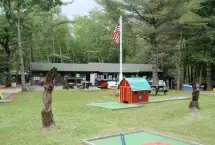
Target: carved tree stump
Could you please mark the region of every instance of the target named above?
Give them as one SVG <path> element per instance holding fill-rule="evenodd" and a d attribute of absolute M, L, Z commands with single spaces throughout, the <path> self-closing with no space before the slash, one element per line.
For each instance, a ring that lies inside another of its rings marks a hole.
<path fill-rule="evenodd" d="M 41 110 L 42 119 L 42 123 L 44 128 L 49 128 L 55 125 L 55 124 L 52 111 L 52 105 L 51 107 L 52 101 L 52 92 L 54 88 L 54 83 L 55 77 L 57 73 L 57 69 L 55 67 L 51 69 L 48 73 L 46 78 L 44 82 L 44 86 L 43 101 L 44 107 L 42 111 Z"/>
<path fill-rule="evenodd" d="M 54 122 L 52 110 L 48 111 L 48 112 L 43 109 L 41 112 L 42 116 L 42 119 L 43 127 L 50 127 L 56 124 L 54 123 L 56 122 Z"/>
<path fill-rule="evenodd" d="M 68 77 L 66 76 L 64 76 L 64 84 L 63 89 L 69 89 L 68 81 Z"/>

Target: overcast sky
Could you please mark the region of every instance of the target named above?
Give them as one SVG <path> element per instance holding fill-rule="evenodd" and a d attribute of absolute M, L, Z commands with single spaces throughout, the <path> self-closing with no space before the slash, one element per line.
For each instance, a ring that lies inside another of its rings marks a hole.
<path fill-rule="evenodd" d="M 70 19 L 71 19 L 75 16 L 73 15 L 84 15 L 86 14 L 94 8 L 98 7 L 98 5 L 92 0 L 75 0 L 75 2 L 66 6 L 62 6 L 62 13 L 68 17 Z M 64 2 L 68 2 L 72 0 L 64 0 Z"/>

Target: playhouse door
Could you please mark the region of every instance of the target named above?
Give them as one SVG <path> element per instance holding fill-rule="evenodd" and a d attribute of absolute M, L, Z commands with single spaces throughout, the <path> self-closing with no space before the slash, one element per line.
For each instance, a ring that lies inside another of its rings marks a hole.
<path fill-rule="evenodd" d="M 142 92 L 138 92 L 138 102 L 141 102 L 143 97 Z"/>
<path fill-rule="evenodd" d="M 128 103 L 129 102 L 129 98 L 128 89 L 127 87 L 120 87 L 120 102 L 123 103 Z"/>

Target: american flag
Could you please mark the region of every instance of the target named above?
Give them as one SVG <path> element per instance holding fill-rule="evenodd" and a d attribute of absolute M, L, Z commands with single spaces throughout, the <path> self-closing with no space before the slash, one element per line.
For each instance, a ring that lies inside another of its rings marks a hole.
<path fill-rule="evenodd" d="M 120 23 L 118 20 L 117 25 L 115 28 L 114 32 L 112 36 L 112 38 L 115 42 L 116 43 L 118 44 L 120 40 L 119 41 L 120 37 Z"/>

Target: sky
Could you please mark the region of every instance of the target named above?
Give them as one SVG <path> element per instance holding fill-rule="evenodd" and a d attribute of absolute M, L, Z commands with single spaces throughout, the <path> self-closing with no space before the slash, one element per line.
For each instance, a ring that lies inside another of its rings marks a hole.
<path fill-rule="evenodd" d="M 73 19 L 75 15 L 77 15 L 81 16 L 86 14 L 93 9 L 98 7 L 98 5 L 92 0 L 75 0 L 75 2 L 66 6 L 62 6 L 61 9 L 63 14 L 67 16 L 69 19 Z M 69 2 L 72 0 L 64 0 L 64 2 Z"/>

